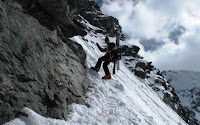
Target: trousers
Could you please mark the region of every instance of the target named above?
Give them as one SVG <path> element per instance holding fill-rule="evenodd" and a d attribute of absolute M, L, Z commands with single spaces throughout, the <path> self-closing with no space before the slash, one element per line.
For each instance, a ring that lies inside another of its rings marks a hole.
<path fill-rule="evenodd" d="M 103 67 L 104 71 L 106 75 L 106 76 L 110 75 L 110 73 L 108 67 L 108 66 L 110 62 L 110 54 L 105 54 L 105 55 L 99 58 L 96 64 L 95 68 L 99 68 L 100 69 L 102 63 L 104 60 Z"/>

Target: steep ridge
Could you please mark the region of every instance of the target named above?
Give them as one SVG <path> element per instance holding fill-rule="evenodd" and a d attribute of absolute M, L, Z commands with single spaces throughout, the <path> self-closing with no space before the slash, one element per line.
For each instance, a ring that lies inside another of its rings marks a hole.
<path fill-rule="evenodd" d="M 189 118 L 193 125 L 200 125 L 200 108 L 199 110 L 200 104 L 200 79 L 199 81 L 200 73 L 198 72 L 186 71 L 182 70 L 184 71 L 163 71 L 162 73 L 163 75 L 169 82 L 175 90 L 180 100 L 181 105 L 183 105 L 183 106 L 190 115 L 190 118 Z"/>
<path fill-rule="evenodd" d="M 152 64 L 151 66 L 151 62 L 148 62 L 145 60 L 134 51 L 133 53 L 125 54 L 124 57 L 124 61 L 127 68 L 134 73 L 137 77 L 141 78 L 141 82 L 143 82 L 142 78 L 143 79 L 146 79 L 150 82 L 146 83 L 158 94 L 161 99 L 175 111 L 187 122 L 190 122 L 189 117 L 189 115 L 185 110 L 180 103 L 179 97 L 176 94 L 173 87 L 170 84 L 162 75 L 159 69 L 156 69 Z"/>
<path fill-rule="evenodd" d="M 76 36 L 71 38 L 72 41 L 77 42 L 83 47 L 87 55 L 85 64 L 87 76 L 90 82 L 90 91 L 86 95 L 87 98 L 85 98 L 86 102 L 90 105 L 90 107 L 73 103 L 73 104 L 67 107 L 69 112 L 67 121 L 61 120 L 57 120 L 43 117 L 37 114 L 28 108 L 24 108 L 23 112 L 29 115 L 26 117 L 22 116 L 5 125 L 13 125 L 17 123 L 18 125 L 35 124 L 48 124 L 71 125 L 92 125 L 96 124 L 105 125 L 131 125 L 129 124 L 135 125 L 140 124 L 145 125 L 149 124 L 158 125 L 168 125 L 177 124 L 181 125 L 186 124 L 170 107 L 165 104 L 157 94 L 153 91 L 149 85 L 149 79 L 144 79 L 141 83 L 141 79 L 136 77 L 131 71 L 127 69 L 122 60 L 120 63 L 120 70 L 116 73 L 111 80 L 107 80 L 105 81 L 100 78 L 104 75 L 102 68 L 99 73 L 97 73 L 91 70 L 90 67 L 95 65 L 96 61 L 101 56 L 105 53 L 100 53 L 95 43 L 97 41 L 102 47 L 103 45 L 104 35 L 93 32 L 96 30 L 92 30 L 85 36 Z M 92 29 L 96 29 L 99 27 L 94 27 L 85 20 L 85 26 Z M 110 41 L 115 41 L 115 37 L 110 37 Z M 113 64 L 111 62 L 109 68 L 112 69 Z"/>
<path fill-rule="evenodd" d="M 101 107 L 101 105 L 98 101 L 98 99 L 103 100 L 104 108 L 104 115 L 108 115 L 106 116 L 105 121 L 99 122 L 101 120 L 97 120 L 99 124 L 126 124 L 124 125 L 133 124 L 180 124 L 173 121 L 176 119 L 168 116 L 173 116 L 168 114 L 168 109 L 173 112 L 161 99 L 148 85 L 152 83 L 148 79 L 142 80 L 134 76 L 133 73 L 128 70 L 122 60 L 120 67 L 121 67 L 117 74 L 113 76 L 113 80 L 103 81 L 99 80 L 105 73 L 101 70 L 99 74 L 89 71 L 88 72 L 88 76 L 93 85 L 95 91 L 98 97 L 92 96 L 93 100 L 89 100 L 88 104 L 92 104 L 91 109 L 88 111 L 88 109 L 84 107 L 80 108 L 78 105 L 73 105 L 72 109 L 72 115 L 71 113 L 72 121 L 70 122 L 74 123 L 80 119 L 80 124 L 86 124 L 85 117 L 83 112 L 87 112 L 86 116 L 90 118 L 87 114 L 92 114 L 91 119 L 95 118 L 96 119 L 100 119 L 98 114 L 97 115 L 93 113 L 96 109 L 98 105 Z M 103 40 L 104 36 L 98 34 L 96 35 L 92 33 L 83 38 L 79 37 L 74 37 L 73 40 L 81 44 L 85 50 L 87 54 L 87 60 L 88 67 L 94 66 L 99 56 L 104 54 L 99 53 L 94 41 L 99 41 L 100 45 Z M 98 113 L 103 113 L 100 108 Z M 116 38 L 110 38 L 112 42 Z M 111 63 L 110 70 L 113 68 Z M 82 40 L 87 39 L 87 42 Z M 92 113 L 90 110 L 94 110 Z"/>

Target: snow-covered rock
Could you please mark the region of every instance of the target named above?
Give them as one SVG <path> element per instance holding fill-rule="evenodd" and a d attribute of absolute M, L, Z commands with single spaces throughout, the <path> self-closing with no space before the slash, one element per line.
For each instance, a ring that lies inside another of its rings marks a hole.
<path fill-rule="evenodd" d="M 174 89 L 180 100 L 181 105 L 183 106 L 190 115 L 190 120 L 194 122 L 191 124 L 195 125 L 200 124 L 200 78 L 200 72 L 184 71 L 165 71 L 161 73 L 163 74 L 163 76 L 167 79 Z"/>

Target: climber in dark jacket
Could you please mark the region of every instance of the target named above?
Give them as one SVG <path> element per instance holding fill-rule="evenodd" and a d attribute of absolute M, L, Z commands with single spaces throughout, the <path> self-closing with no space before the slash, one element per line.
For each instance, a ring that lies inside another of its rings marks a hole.
<path fill-rule="evenodd" d="M 114 43 L 110 43 L 109 39 L 107 36 L 105 39 L 105 44 L 106 42 L 107 46 L 106 48 L 102 48 L 97 42 L 97 45 L 98 47 L 101 52 L 106 52 L 106 54 L 98 59 L 98 60 L 95 67 L 91 67 L 91 69 L 96 70 L 94 71 L 98 72 L 100 68 L 103 61 L 104 61 L 103 65 L 104 73 L 105 71 L 105 76 L 101 78 L 104 79 L 111 79 L 111 76 L 108 68 L 108 64 L 112 61 L 112 55 L 111 51 L 115 46 L 115 44 Z"/>

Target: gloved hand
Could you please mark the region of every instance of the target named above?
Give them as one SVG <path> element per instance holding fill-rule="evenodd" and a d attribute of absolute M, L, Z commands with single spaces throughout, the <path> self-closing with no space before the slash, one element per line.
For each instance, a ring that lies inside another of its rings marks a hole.
<path fill-rule="evenodd" d="M 100 44 L 96 43 L 97 46 Z"/>

